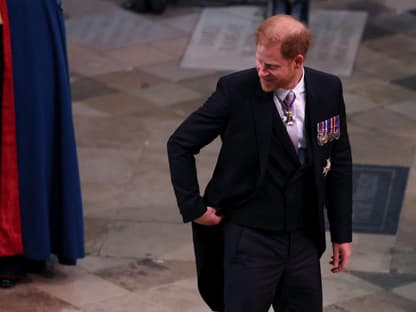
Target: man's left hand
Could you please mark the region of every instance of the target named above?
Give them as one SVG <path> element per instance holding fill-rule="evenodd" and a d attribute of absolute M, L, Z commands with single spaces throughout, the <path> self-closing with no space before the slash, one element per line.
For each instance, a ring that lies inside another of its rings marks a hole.
<path fill-rule="evenodd" d="M 333 267 L 332 266 L 331 272 L 336 273 L 344 271 L 347 267 L 349 263 L 351 255 L 351 243 L 332 243 L 333 251 L 333 255 L 331 260 L 330 263 Z"/>

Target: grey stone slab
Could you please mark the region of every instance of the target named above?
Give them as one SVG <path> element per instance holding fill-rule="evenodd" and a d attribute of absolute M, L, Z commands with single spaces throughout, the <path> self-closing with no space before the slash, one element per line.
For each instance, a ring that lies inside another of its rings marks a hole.
<path fill-rule="evenodd" d="M 73 0 L 67 1 L 63 0 L 62 3 L 62 7 L 65 14 L 67 18 L 86 15 L 95 14 L 99 12 L 107 12 L 115 10 L 118 10 L 118 7 L 113 3 L 96 0 L 87 0 L 89 1 L 81 0 Z"/>
<path fill-rule="evenodd" d="M 412 76 L 405 77 L 391 81 L 393 83 L 406 88 L 412 91 L 416 91 L 416 75 L 412 75 Z"/>
<path fill-rule="evenodd" d="M 393 291 L 394 293 L 403 297 L 409 300 L 416 302 L 416 296 L 415 298 L 416 290 L 416 282 L 412 282 L 414 283 L 409 283 L 408 285 L 404 285 L 399 287 L 394 288 Z"/>
<path fill-rule="evenodd" d="M 98 255 L 103 244 L 103 242 L 107 235 L 108 235 L 109 221 L 104 219 L 95 219 L 86 217 L 84 218 L 85 240 L 85 250 L 88 255 Z"/>
<path fill-rule="evenodd" d="M 140 306 L 140 312 L 171 312 L 171 309 L 168 307 L 164 307 L 158 303 L 161 300 L 152 301 L 144 299 L 141 294 L 137 294 L 129 293 L 129 294 L 115 298 L 108 299 L 104 297 L 102 301 L 96 303 L 86 304 L 82 306 L 82 312 L 101 312 L 105 311 L 118 312 L 137 312 Z"/>
<path fill-rule="evenodd" d="M 108 50 L 126 47 L 143 43 L 181 37 L 186 33 L 171 26 L 169 27 L 162 24 L 154 22 L 141 15 L 135 14 L 122 10 L 111 11 L 111 12 L 86 16 L 75 17 L 70 19 L 66 22 L 66 26 L 68 37 L 81 43 L 88 46 L 94 47 L 98 49 Z"/>
<path fill-rule="evenodd" d="M 147 66 L 143 66 L 140 68 L 143 72 L 150 73 L 150 74 L 170 81 L 177 82 L 181 80 L 197 78 L 207 76 L 216 72 L 211 70 L 197 69 L 192 69 L 182 68 L 175 62 L 167 62 L 165 63 L 160 63 Z"/>
<path fill-rule="evenodd" d="M 368 234 L 354 232 L 353 234 L 352 255 L 351 262 L 349 266 L 349 270 L 364 272 L 374 272 L 387 273 L 391 272 L 391 264 L 393 256 L 393 252 L 392 251 L 395 245 L 396 239 L 394 235 Z"/>
<path fill-rule="evenodd" d="M 70 274 L 62 273 L 51 279 L 47 279 L 36 276 L 33 277 L 34 283 L 34 287 L 37 289 L 71 304 L 76 307 L 80 307 L 84 305 L 99 302 L 106 298 L 116 298 L 121 296 L 128 295 L 128 291 L 118 286 L 100 278 L 92 274 L 80 271 L 79 267 L 77 272 L 71 272 Z"/>
<path fill-rule="evenodd" d="M 187 34 L 192 34 L 193 31 L 198 20 L 200 16 L 200 12 L 196 13 L 195 13 L 177 16 L 173 16 L 169 18 L 165 18 L 162 20 L 163 24 L 174 27 L 175 29 L 179 29 L 183 31 Z"/>
<path fill-rule="evenodd" d="M 358 11 L 335 11 L 318 10 L 310 14 L 310 25 L 313 36 L 313 41 L 311 49 L 307 57 L 307 64 L 315 68 L 342 76 L 347 76 L 351 75 L 358 47 L 367 18 L 367 13 Z"/>
<path fill-rule="evenodd" d="M 183 67 L 234 70 L 242 69 L 254 66 L 255 52 L 254 32 L 262 17 L 262 9 L 254 7 L 234 7 L 226 8 L 204 9 L 181 64 Z M 366 12 L 333 11 L 316 10 L 311 12 L 310 23 L 314 38 L 314 42 L 309 53 L 307 64 L 313 67 L 341 75 L 350 75 L 358 46 L 366 19 Z"/>
<path fill-rule="evenodd" d="M 360 278 L 368 281 L 371 283 L 381 287 L 386 290 L 389 290 L 403 286 L 406 286 L 411 283 L 416 282 L 416 274 L 405 274 L 389 273 L 369 272 L 351 271 L 350 269 L 349 273 L 354 275 Z"/>
<path fill-rule="evenodd" d="M 355 164 L 353 168 L 353 229 L 355 232 L 376 233 L 395 234 L 397 230 L 408 174 L 408 168 L 402 167 L 394 167 L 367 165 L 359 165 Z"/>
<path fill-rule="evenodd" d="M 128 259 L 116 257 L 103 257 L 91 255 L 90 254 L 84 258 L 77 261 L 77 265 L 82 268 L 87 272 L 92 273 L 94 273 L 98 271 L 112 268 L 124 265 L 127 265 L 130 261 L 131 263 L 131 259 Z"/>
<path fill-rule="evenodd" d="M 416 307 L 414 302 L 405 299 L 399 296 L 386 291 L 382 291 L 375 294 L 372 294 L 357 298 L 349 300 L 327 307 L 324 311 L 327 312 L 376 312 L 380 311 L 387 312 L 410 312 L 414 311 Z"/>
<path fill-rule="evenodd" d="M 380 129 L 369 128 L 362 125 L 358 125 L 354 122 L 349 123 L 350 128 L 349 132 L 354 162 L 365 164 L 391 165 L 404 166 L 410 166 L 413 162 L 415 147 L 414 143 L 406 137 L 402 137 L 388 131 L 384 132 L 378 130 Z M 362 112 L 361 114 L 366 114 L 366 112 Z M 394 141 L 394 147 L 392 145 Z"/>
<path fill-rule="evenodd" d="M 382 28 L 378 26 L 371 23 L 367 23 L 364 30 L 362 38 L 363 41 L 368 40 L 374 39 L 387 36 L 393 34 L 393 32 Z"/>
<path fill-rule="evenodd" d="M 393 35 L 366 41 L 365 44 L 368 47 L 378 51 L 390 57 L 397 58 L 404 58 L 409 61 L 408 65 L 415 69 L 416 69 L 416 65 L 413 64 L 410 57 L 416 53 L 416 46 L 414 43 L 414 35 L 407 35 L 402 32 Z"/>
<path fill-rule="evenodd" d="M 82 104 L 89 109 L 99 112 L 108 116 L 133 116 L 138 117 L 146 114 L 155 109 L 155 106 L 147 101 L 131 95 L 122 92 L 114 93 L 102 96 L 98 96 L 85 100 Z"/>
<path fill-rule="evenodd" d="M 112 222 L 111 231 L 113 235 L 109 235 L 101 251 L 101 256 L 111 256 L 137 258 L 151 258 L 155 260 L 163 259 L 164 255 L 170 253 L 183 245 L 191 243 L 191 230 L 189 225 L 165 223 L 146 223 L 122 221 Z"/>
<path fill-rule="evenodd" d="M 399 103 L 396 105 L 392 105 L 387 108 L 388 109 L 394 111 L 403 115 L 411 119 L 416 120 L 416 107 L 415 102 L 411 101 L 404 101 L 406 102 Z"/>
<path fill-rule="evenodd" d="M 91 48 L 83 47 L 68 39 L 68 53 L 69 63 L 71 71 L 84 76 L 92 76 L 105 73 L 116 71 L 124 70 L 130 66 L 130 64 L 123 63 L 123 60 L 118 60 L 109 56 L 100 53 Z"/>
<path fill-rule="evenodd" d="M 114 116 L 110 118 L 93 117 L 85 116 L 75 116 L 74 121 L 76 130 L 78 146 L 85 147 L 110 148 L 124 148 L 128 150 L 134 150 L 139 149 L 143 146 L 144 138 L 146 134 L 141 131 L 142 129 L 136 118 L 129 116 Z"/>
<path fill-rule="evenodd" d="M 344 273 L 340 274 L 333 274 L 327 277 L 323 277 L 323 300 L 324 306 L 327 306 L 341 302 L 351 299 L 368 295 L 375 293 L 381 290 L 381 288 L 364 280 L 363 280 L 348 273 Z"/>
<path fill-rule="evenodd" d="M 393 251 L 393 257 L 392 261 L 391 266 L 393 272 L 402 273 L 407 273 L 414 274 L 416 271 L 416 249 L 412 246 L 408 245 L 404 247 L 396 247 Z"/>
<path fill-rule="evenodd" d="M 180 280 L 194 277 L 196 274 L 195 263 L 192 261 L 177 261 L 173 260 L 165 261 L 160 260 L 156 261 L 149 258 L 135 260 L 123 265 L 97 271 L 96 274 L 102 278 L 128 290 L 134 292 L 146 290 L 153 287 L 171 283 Z"/>
<path fill-rule="evenodd" d="M 161 84 L 150 86 L 148 88 L 140 90 L 129 91 L 129 93 L 144 99 L 150 102 L 163 107 L 167 107 L 181 102 L 188 101 L 200 98 L 200 94 L 192 90 L 183 87 L 178 84 L 172 83 L 161 83 Z"/>
<path fill-rule="evenodd" d="M 208 8 L 204 9 L 198 22 L 187 50 L 180 65 L 186 68 L 195 68 L 236 70 L 254 66 L 255 62 L 255 48 L 254 31 L 263 18 L 263 10 L 258 7 L 252 7 L 232 6 L 234 7 L 214 8 Z"/>
<path fill-rule="evenodd" d="M 0 311 L 5 312 L 11 311 L 16 312 L 25 312 L 29 311 L 33 312 L 56 311 L 67 311 L 69 312 L 82 311 L 75 306 L 51 295 L 46 292 L 37 289 L 29 284 L 19 284 L 18 286 L 11 289 L 3 290 L 0 293 L 1 306 Z"/>
<path fill-rule="evenodd" d="M 81 101 L 91 97 L 100 96 L 117 92 L 117 90 L 111 88 L 100 82 L 90 78 L 82 78 L 77 80 L 71 84 L 72 96 L 73 100 L 77 101 Z"/>
<path fill-rule="evenodd" d="M 99 81 L 110 87 L 121 91 L 138 90 L 143 89 L 155 84 L 166 82 L 165 80 L 150 74 L 142 71 L 136 68 L 132 68 L 128 70 L 115 71 L 94 76 L 94 80 Z"/>

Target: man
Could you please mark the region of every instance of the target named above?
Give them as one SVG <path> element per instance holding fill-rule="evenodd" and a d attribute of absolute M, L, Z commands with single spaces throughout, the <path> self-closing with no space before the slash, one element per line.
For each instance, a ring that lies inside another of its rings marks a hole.
<path fill-rule="evenodd" d="M 325 249 L 324 204 L 327 208 L 333 250 L 332 273 L 344 271 L 349 263 L 352 232 L 352 182 L 351 155 L 341 83 L 337 77 L 305 67 L 304 62 L 311 39 L 310 31 L 301 23 L 288 15 L 276 15 L 265 20 L 256 31 L 256 68 L 234 73 L 220 79 L 216 90 L 203 106 L 188 117 L 169 139 L 168 150 L 172 180 L 183 221 L 193 221 L 194 238 L 200 293 L 213 310 L 232 312 L 266 312 L 272 304 L 276 311 L 316 312 L 322 310 L 322 291 L 319 259 Z M 194 155 L 219 135 L 223 141 L 215 169 L 202 198 L 199 192 Z"/>

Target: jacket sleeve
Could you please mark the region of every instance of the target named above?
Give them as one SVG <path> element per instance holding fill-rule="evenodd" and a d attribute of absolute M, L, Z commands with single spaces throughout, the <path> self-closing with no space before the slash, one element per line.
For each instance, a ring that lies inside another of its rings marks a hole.
<path fill-rule="evenodd" d="M 340 116 L 340 139 L 334 141 L 333 148 L 331 154 L 331 170 L 328 174 L 326 188 L 326 202 L 332 242 L 340 243 L 352 241 L 352 164 L 351 149 L 347 129 L 347 124 L 344 100 L 343 99 L 342 84 L 338 78 L 339 89 L 339 105 L 338 109 Z"/>
<path fill-rule="evenodd" d="M 171 179 L 180 211 L 184 222 L 189 222 L 199 217 L 207 210 L 200 194 L 195 161 L 195 155 L 199 153 L 200 149 L 208 144 L 224 132 L 230 113 L 230 105 L 225 90 L 223 79 L 219 79 L 216 90 L 205 103 L 204 105 L 190 115 L 177 129 L 168 140 L 167 147 Z"/>

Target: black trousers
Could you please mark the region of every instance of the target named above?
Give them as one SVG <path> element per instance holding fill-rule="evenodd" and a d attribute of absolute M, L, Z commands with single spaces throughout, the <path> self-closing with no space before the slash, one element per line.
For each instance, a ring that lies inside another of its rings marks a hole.
<path fill-rule="evenodd" d="M 224 242 L 224 290 L 225 312 L 267 312 L 272 305 L 276 312 L 322 312 L 322 288 L 320 266 L 318 250 L 312 240 L 302 231 L 285 232 L 260 230 L 227 223 L 225 227 Z"/>

